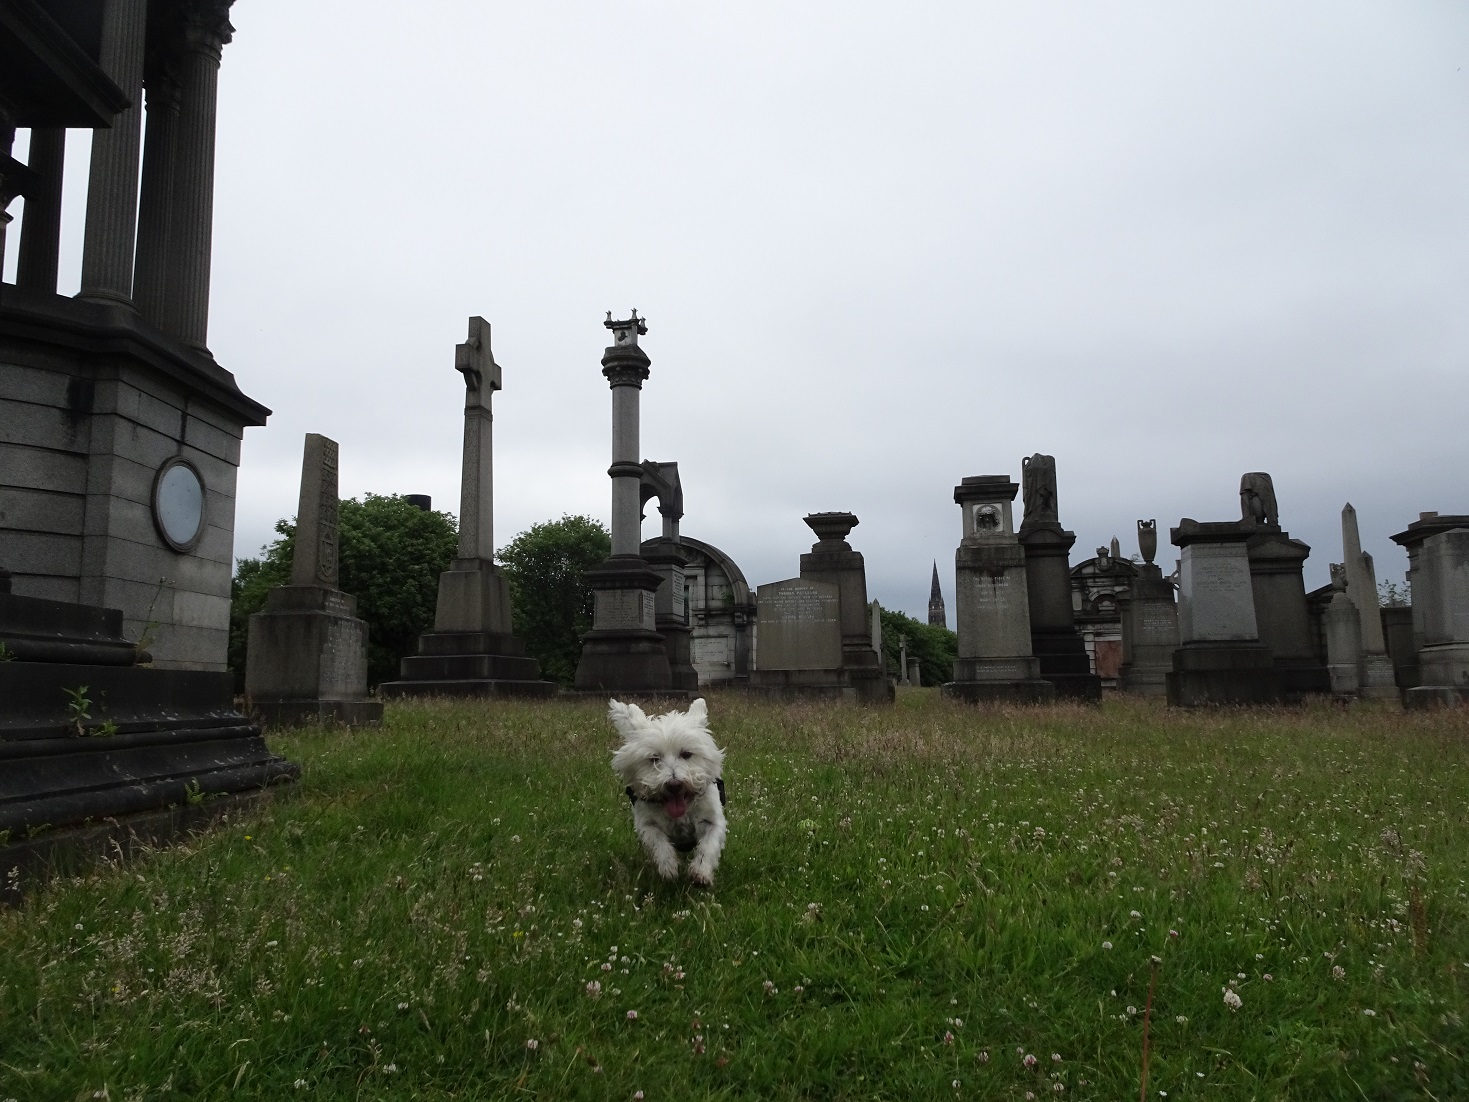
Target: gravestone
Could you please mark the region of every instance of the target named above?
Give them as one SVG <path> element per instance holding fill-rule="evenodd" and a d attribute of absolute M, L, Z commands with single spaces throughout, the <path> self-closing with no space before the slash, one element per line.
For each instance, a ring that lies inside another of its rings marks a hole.
<path fill-rule="evenodd" d="M 906 667 L 908 675 L 908 684 L 913 687 L 920 687 L 922 683 L 921 678 L 921 664 L 919 658 L 909 658 L 906 663 Z"/>
<path fill-rule="evenodd" d="M 1419 643 L 1418 658 L 1419 684 L 1405 691 L 1404 699 L 1410 709 L 1469 703 L 1469 515 L 1441 515 L 1431 512 L 1424 513 L 1403 532 L 1390 538 L 1408 551 L 1414 634 Z"/>
<path fill-rule="evenodd" d="M 859 522 L 855 515 L 844 512 L 812 513 L 803 519 L 818 537 L 810 552 L 801 556 L 799 582 L 827 587 L 836 593 L 836 614 L 840 651 L 835 665 L 791 666 L 792 653 L 784 643 L 777 643 L 773 659 L 762 626 L 765 622 L 765 586 L 758 589 L 755 667 L 750 678 L 750 691 L 773 696 L 835 696 L 864 703 L 892 702 L 895 692 L 872 645 L 863 556 L 851 548 L 845 537 Z M 801 661 L 811 661 L 815 651 L 806 650 Z M 822 661 L 829 661 L 830 655 L 823 649 L 820 653 Z M 791 592 L 785 588 L 772 595 Z M 830 630 L 823 626 L 821 638 Z M 788 586 L 796 580 L 776 585 Z"/>
<path fill-rule="evenodd" d="M 1307 693 L 1324 693 L 1330 691 L 1330 678 L 1315 644 L 1303 577 L 1303 565 L 1310 553 L 1310 547 L 1281 528 L 1277 500 L 1270 474 L 1253 471 L 1242 476 L 1240 489 L 1242 524 L 1253 529 L 1247 545 L 1259 642 L 1270 650 L 1274 667 L 1279 671 L 1285 693 L 1293 699 Z"/>
<path fill-rule="evenodd" d="M 1150 696 L 1166 697 L 1167 674 L 1172 670 L 1173 654 L 1178 645 L 1178 626 L 1173 585 L 1154 562 L 1157 548 L 1156 520 L 1138 520 L 1138 541 L 1143 563 L 1138 567 L 1129 592 L 1121 601 L 1123 662 L 1119 677 L 1119 690 Z"/>
<path fill-rule="evenodd" d="M 952 681 L 941 686 L 944 695 L 972 702 L 1044 702 L 1055 698 L 1055 686 L 1039 677 L 1039 663 L 1031 651 L 1031 629 L 1026 556 L 1013 528 L 1012 504 L 1020 487 L 1005 475 L 965 477 L 954 491 L 954 501 L 961 506 L 963 533 L 956 555 L 956 596 L 958 647 Z"/>
<path fill-rule="evenodd" d="M 1332 694 L 1340 696 L 1357 696 L 1360 688 L 1361 622 L 1357 608 L 1348 595 L 1349 583 L 1348 572 L 1343 564 L 1330 564 L 1332 596 L 1322 615 L 1328 667 Z"/>
<path fill-rule="evenodd" d="M 1348 586 L 1348 594 L 1359 613 L 1361 648 L 1359 678 L 1361 696 L 1370 698 L 1395 699 L 1400 696 L 1392 661 L 1388 655 L 1377 598 L 1377 585 L 1371 556 L 1362 550 L 1356 510 L 1348 502 L 1342 510 L 1343 560 Z"/>
<path fill-rule="evenodd" d="M 886 660 L 883 644 L 881 614 L 881 605 L 876 599 L 869 603 L 869 619 L 871 646 L 872 650 L 878 655 L 880 667 L 885 677 L 887 675 Z"/>
<path fill-rule="evenodd" d="M 250 616 L 245 687 L 249 710 L 269 726 L 292 726 L 322 721 L 357 726 L 381 723 L 383 703 L 367 699 L 367 624 L 355 616 L 356 598 L 338 590 L 338 444 L 321 434 L 309 433 L 305 438 L 301 486 L 293 546 L 291 585 L 270 589 L 263 610 Z"/>
<path fill-rule="evenodd" d="M 1101 680 L 1092 667 L 1086 644 L 1076 627 L 1072 593 L 1069 552 L 1076 540 L 1075 534 L 1062 528 L 1058 516 L 1055 458 L 1036 454 L 1022 460 L 1025 514 L 1017 536 L 1025 556 L 1032 652 L 1039 664 L 1039 677 L 1054 684 L 1057 696 L 1094 703 L 1101 702 Z"/>
<path fill-rule="evenodd" d="M 1248 546 L 1256 525 L 1239 522 L 1199 522 L 1186 518 L 1171 533 L 1171 542 L 1180 548 L 1178 620 L 1180 646 L 1174 651 L 1173 668 L 1167 676 L 1168 703 L 1181 706 L 1278 703 L 1285 699 L 1281 675 L 1273 666 L 1271 651 L 1259 642 Z"/>
<path fill-rule="evenodd" d="M 492 394 L 501 388 L 502 371 L 492 355 L 490 325 L 481 317 L 470 317 L 468 339 L 455 347 L 455 370 L 462 375 L 465 389 L 458 552 L 449 570 L 440 575 L 433 632 L 420 636 L 417 653 L 400 659 L 399 679 L 379 686 L 383 696 L 546 696 L 554 692 L 556 686 L 541 679 L 538 661 L 526 655 L 523 642 L 512 633 L 510 586 L 493 561 L 493 503 Z"/>
<path fill-rule="evenodd" d="M 842 665 L 842 649 L 839 589 L 831 584 L 795 578 L 759 586 L 756 605 L 757 639 L 756 662 L 758 671 L 819 671 L 838 675 Z"/>
<path fill-rule="evenodd" d="M 899 634 L 899 661 L 900 671 L 899 680 L 901 684 L 908 685 L 915 684 L 911 679 L 907 649 L 907 640 L 905 635 Z"/>

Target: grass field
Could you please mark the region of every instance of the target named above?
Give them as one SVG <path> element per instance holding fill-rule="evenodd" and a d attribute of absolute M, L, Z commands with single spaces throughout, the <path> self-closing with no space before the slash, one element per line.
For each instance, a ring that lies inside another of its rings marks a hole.
<path fill-rule="evenodd" d="M 728 755 L 730 841 L 713 890 L 660 882 L 645 863 L 607 760 L 615 737 L 596 703 L 391 705 L 381 732 L 304 731 L 272 740 L 304 768 L 301 784 L 260 815 L 131 865 L 52 885 L 0 920 L 0 1100 L 192 1098 L 1137 1099 L 1147 1031 L 1149 1099 L 1469 1099 L 1469 714 L 1410 715 L 1366 706 L 1189 714 L 1113 699 L 1101 709 L 972 710 L 918 689 L 884 711 L 711 697 L 711 722 Z"/>

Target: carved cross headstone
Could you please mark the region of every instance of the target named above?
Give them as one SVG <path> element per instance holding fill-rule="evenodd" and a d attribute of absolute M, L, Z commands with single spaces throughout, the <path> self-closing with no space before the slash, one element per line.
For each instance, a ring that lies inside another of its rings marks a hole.
<path fill-rule="evenodd" d="M 305 438 L 302 475 L 293 550 L 291 585 L 337 588 L 339 527 L 338 512 L 338 443 L 320 434 L 308 433 Z"/>
<path fill-rule="evenodd" d="M 481 316 L 469 318 L 468 340 L 456 346 L 455 367 L 464 377 L 466 388 L 458 557 L 462 559 L 491 559 L 493 554 L 492 393 L 501 389 L 501 369 L 494 359 L 491 348 L 491 326 Z"/>

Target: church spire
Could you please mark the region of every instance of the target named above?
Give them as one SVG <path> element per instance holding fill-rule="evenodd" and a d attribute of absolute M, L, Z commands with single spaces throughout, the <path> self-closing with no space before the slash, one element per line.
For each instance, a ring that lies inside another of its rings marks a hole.
<path fill-rule="evenodd" d="M 931 592 L 928 608 L 928 623 L 933 626 L 946 627 L 946 610 L 935 559 L 933 566 Z"/>

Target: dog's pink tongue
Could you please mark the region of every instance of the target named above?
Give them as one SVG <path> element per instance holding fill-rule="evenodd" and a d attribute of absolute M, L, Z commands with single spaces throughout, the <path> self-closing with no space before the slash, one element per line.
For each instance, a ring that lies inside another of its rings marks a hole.
<path fill-rule="evenodd" d="M 666 798 L 664 805 L 665 812 L 673 819 L 681 818 L 687 812 L 687 799 L 683 794 L 671 795 Z"/>

